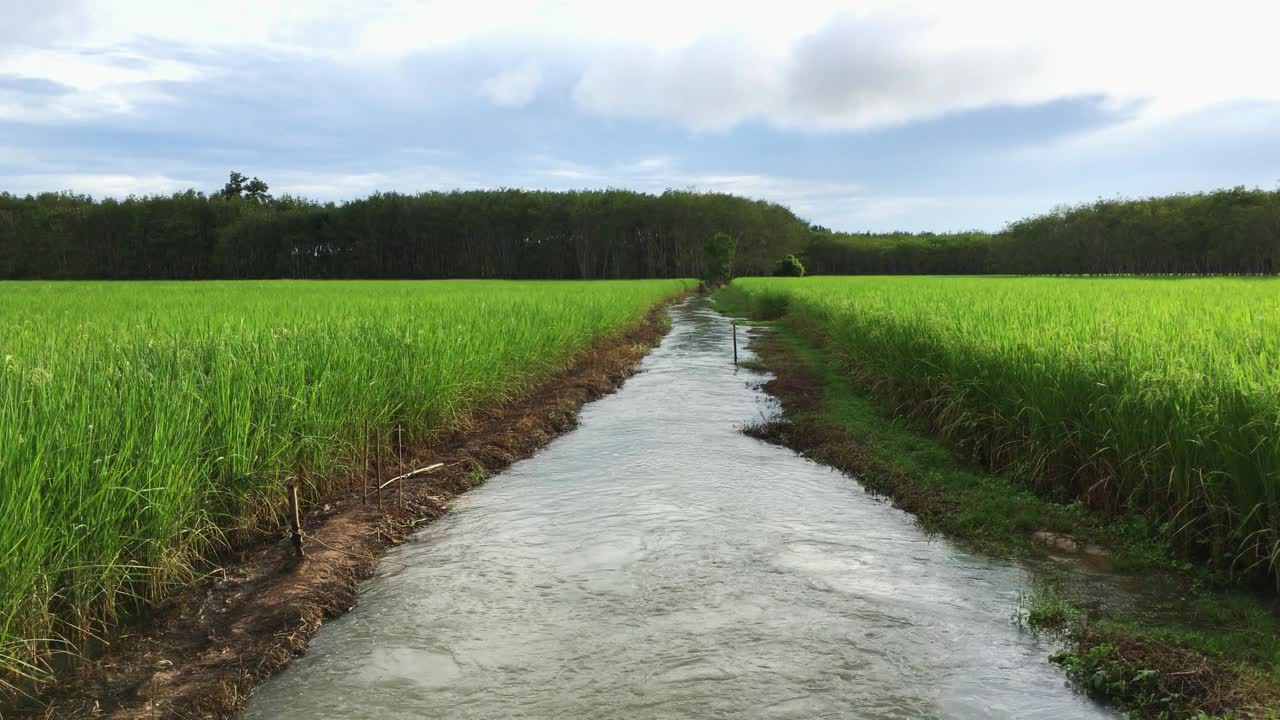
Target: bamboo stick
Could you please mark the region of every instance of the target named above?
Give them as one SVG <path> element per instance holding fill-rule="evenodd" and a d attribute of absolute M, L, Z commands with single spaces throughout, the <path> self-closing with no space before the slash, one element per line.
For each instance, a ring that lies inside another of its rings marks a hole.
<path fill-rule="evenodd" d="M 289 519 L 291 530 L 291 540 L 298 559 L 303 559 L 305 555 L 300 519 L 300 511 L 298 497 L 298 489 L 295 482 L 290 481 L 287 485 L 289 512 Z"/>

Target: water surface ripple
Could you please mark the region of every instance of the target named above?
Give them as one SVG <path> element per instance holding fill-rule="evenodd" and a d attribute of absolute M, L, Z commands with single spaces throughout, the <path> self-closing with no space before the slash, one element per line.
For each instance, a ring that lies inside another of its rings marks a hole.
<path fill-rule="evenodd" d="M 1025 568 L 976 555 L 924 535 L 907 515 L 870 496 L 848 477 L 737 432 L 742 423 L 774 411 L 758 387 L 762 376 L 732 367 L 729 322 L 698 300 L 673 309 L 673 330 L 620 392 L 585 407 L 579 428 L 455 502 L 451 513 L 390 554 L 353 612 L 322 627 L 307 655 L 259 689 L 245 716 L 254 720 L 348 718 L 1067 718 L 1112 717 L 1073 691 L 1046 658 L 1049 648 L 1020 632 L 1009 620 L 1017 597 L 1031 581 Z"/>

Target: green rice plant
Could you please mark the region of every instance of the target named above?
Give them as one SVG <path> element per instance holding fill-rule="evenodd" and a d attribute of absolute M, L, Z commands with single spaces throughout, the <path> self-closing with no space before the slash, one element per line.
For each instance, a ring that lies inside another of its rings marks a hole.
<path fill-rule="evenodd" d="M 396 422 L 420 436 L 461 426 L 479 409 L 520 396 L 593 342 L 640 320 L 651 307 L 691 285 L 681 280 L 599 282 L 418 281 L 414 282 L 0 283 L 0 653 L 0 683 L 43 674 L 51 653 L 75 651 L 126 609 L 160 597 L 195 575 L 214 553 L 275 520 L 283 480 L 292 474 L 304 479 L 309 497 L 321 495 L 356 455 L 365 422 L 386 429 Z"/>
<path fill-rule="evenodd" d="M 739 278 L 733 286 L 771 312 L 785 294 L 786 322 L 830 351 L 846 371 L 872 386 L 901 412 L 928 418 L 935 430 L 987 465 L 1001 469 L 1048 496 L 1082 500 L 1096 510 L 1140 513 L 1184 555 L 1243 576 L 1280 578 L 1280 303 L 1280 279 L 1095 279 L 916 277 Z"/>

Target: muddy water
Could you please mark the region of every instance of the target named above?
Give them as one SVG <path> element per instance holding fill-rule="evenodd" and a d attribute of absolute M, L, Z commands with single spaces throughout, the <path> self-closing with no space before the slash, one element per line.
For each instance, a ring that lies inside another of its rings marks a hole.
<path fill-rule="evenodd" d="M 757 387 L 763 377 L 731 367 L 728 321 L 696 300 L 673 311 L 673 331 L 620 392 L 584 408 L 579 429 L 457 501 L 452 513 L 388 556 L 381 574 L 367 584 L 357 610 L 323 627 L 307 655 L 259 690 L 246 716 L 255 720 L 345 718 L 702 718 L 1056 718 L 1111 717 L 1066 686 L 1062 673 L 1045 659 L 1050 649 L 1019 631 L 1010 620 L 1017 596 L 1029 586 L 1027 570 L 927 538 L 907 515 L 867 495 L 852 480 L 783 449 L 740 435 L 738 426 L 773 410 Z"/>

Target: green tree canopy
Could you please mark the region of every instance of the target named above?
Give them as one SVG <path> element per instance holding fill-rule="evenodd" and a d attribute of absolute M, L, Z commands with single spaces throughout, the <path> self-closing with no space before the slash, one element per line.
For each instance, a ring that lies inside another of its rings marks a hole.
<path fill-rule="evenodd" d="M 225 198 L 238 198 L 242 196 L 247 178 L 237 171 L 231 171 L 229 175 L 228 181 L 220 192 L 220 195 Z"/>
<path fill-rule="evenodd" d="M 733 276 L 733 269 L 737 247 L 737 242 L 729 234 L 722 232 L 717 232 L 703 245 L 704 265 L 702 279 L 708 285 L 714 287 L 726 284 Z"/>
<path fill-rule="evenodd" d="M 417 194 L 382 193 L 340 204 L 318 203 L 286 195 L 272 198 L 265 182 L 234 172 L 224 187 L 210 196 L 193 191 L 170 195 L 96 201 L 86 196 L 53 193 L 23 197 L 0 193 L 0 278 L 200 279 L 205 278 L 615 278 L 700 277 L 704 269 L 704 242 L 719 230 L 736 239 L 735 270 L 751 274 L 767 274 L 775 257 L 801 251 L 809 237 L 807 224 L 782 206 L 723 194 L 673 191 L 655 195 L 616 190 L 568 192 L 505 190 Z"/>

